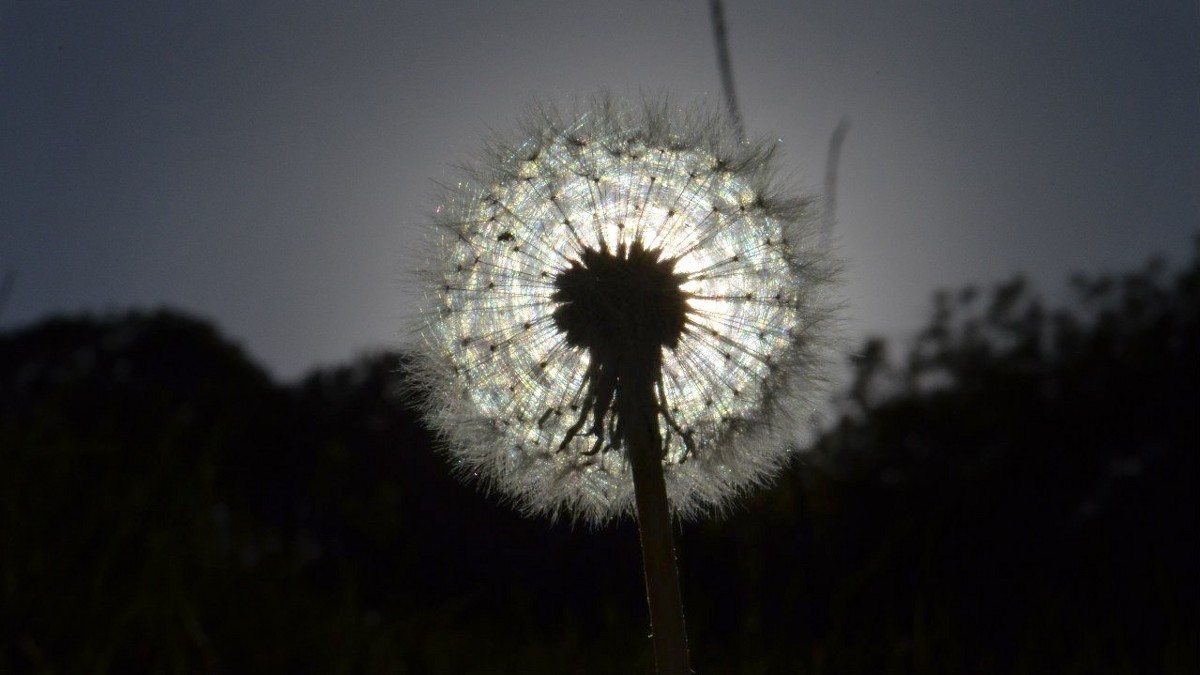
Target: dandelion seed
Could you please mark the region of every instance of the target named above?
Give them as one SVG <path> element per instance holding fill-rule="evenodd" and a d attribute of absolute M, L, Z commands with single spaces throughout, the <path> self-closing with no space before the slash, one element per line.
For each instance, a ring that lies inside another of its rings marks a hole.
<path fill-rule="evenodd" d="M 818 221 L 812 200 L 792 196 L 773 182 L 773 146 L 742 143 L 733 128 L 701 105 L 684 112 L 664 103 L 638 107 L 598 96 L 586 110 L 565 116 L 543 111 L 528 124 L 519 143 L 497 145 L 446 194 L 437 208 L 421 340 L 420 369 L 428 389 L 427 416 L 446 441 L 464 474 L 477 475 L 528 510 L 600 522 L 634 511 L 634 487 L 622 429 L 621 390 L 642 373 L 648 378 L 643 403 L 654 412 L 668 499 L 677 516 L 720 508 L 739 492 L 768 478 L 780 466 L 823 391 L 823 366 L 834 309 L 829 297 L 834 269 L 817 243 Z"/>

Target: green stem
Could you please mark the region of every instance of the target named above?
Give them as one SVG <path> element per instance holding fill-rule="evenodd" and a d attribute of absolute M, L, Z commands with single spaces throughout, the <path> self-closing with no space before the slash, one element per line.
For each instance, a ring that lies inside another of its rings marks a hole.
<path fill-rule="evenodd" d="M 662 440 L 658 424 L 657 409 L 653 386 L 654 379 L 644 372 L 635 378 L 637 385 L 623 387 L 618 397 L 624 440 L 633 475 L 646 585 L 657 671 L 659 675 L 687 675 L 691 674 L 684 616 L 662 462 Z"/>

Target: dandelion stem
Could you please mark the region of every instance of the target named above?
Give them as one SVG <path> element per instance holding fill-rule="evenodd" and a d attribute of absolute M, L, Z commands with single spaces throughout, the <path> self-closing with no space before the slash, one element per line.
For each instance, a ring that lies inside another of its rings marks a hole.
<path fill-rule="evenodd" d="M 625 445 L 632 468 L 646 585 L 657 671 L 659 675 L 686 675 L 691 674 L 684 616 L 662 464 L 662 440 L 658 425 L 656 400 L 653 385 L 657 372 L 649 373 L 644 370 L 625 381 L 618 395 Z"/>
<path fill-rule="evenodd" d="M 723 8 L 720 0 L 710 0 L 710 12 L 724 96 L 730 117 L 741 141 L 745 142 L 747 139 L 744 127 L 744 122 L 738 104 L 735 89 Z"/>
<path fill-rule="evenodd" d="M 821 243 L 821 249 L 827 251 L 831 248 L 832 232 L 836 219 L 836 203 L 838 171 L 842 147 L 849 128 L 849 120 L 843 117 L 838 123 L 830 138 L 826 159 L 826 166 L 824 184 L 825 205 L 822 222 Z"/>

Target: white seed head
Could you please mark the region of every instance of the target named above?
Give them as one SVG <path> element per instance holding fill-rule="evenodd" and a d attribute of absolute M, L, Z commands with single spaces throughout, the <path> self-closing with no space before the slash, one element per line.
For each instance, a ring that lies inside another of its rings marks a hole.
<path fill-rule="evenodd" d="M 721 508 L 740 492 L 769 478 L 782 465 L 823 398 L 836 306 L 830 297 L 836 269 L 820 246 L 815 200 L 794 196 L 773 182 L 773 145 L 743 143 L 715 107 L 696 105 L 684 111 L 664 101 L 637 106 L 601 96 L 567 114 L 542 109 L 531 115 L 516 144 L 495 144 L 444 193 L 433 219 L 416 369 L 425 392 L 424 413 L 463 473 L 507 495 L 525 510 L 599 523 L 634 511 L 632 475 L 605 397 L 604 376 L 579 338 L 568 339 L 566 280 L 601 254 L 620 262 L 644 251 L 667 271 L 685 300 L 675 341 L 664 340 L 656 386 L 667 496 L 677 517 Z M 616 285 L 612 304 L 637 303 L 636 293 Z M 657 319 L 644 315 L 629 325 Z"/>

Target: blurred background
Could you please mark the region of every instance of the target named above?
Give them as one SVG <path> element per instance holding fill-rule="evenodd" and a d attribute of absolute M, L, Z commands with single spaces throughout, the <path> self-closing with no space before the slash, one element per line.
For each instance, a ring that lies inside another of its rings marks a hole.
<path fill-rule="evenodd" d="M 680 101 L 721 94 L 707 3 L 321 3 L 0 2 L 0 563 L 0 672 L 624 673 L 652 671 L 635 528 L 630 524 L 595 530 L 522 518 L 509 506 L 453 479 L 400 391 L 407 377 L 403 347 L 416 302 L 410 273 L 436 185 L 536 100 L 562 101 L 606 87 L 625 95 L 671 91 Z M 826 433 L 781 478 L 725 517 L 682 527 L 678 541 L 695 668 L 702 673 L 1200 673 L 1199 428 L 1200 8 L 1194 3 L 925 3 L 741 2 L 725 7 L 735 81 L 749 134 L 780 139 L 790 180 L 819 193 L 831 131 L 844 116 L 852 125 L 842 154 L 836 239 L 847 264 L 847 378 L 830 403 Z"/>

